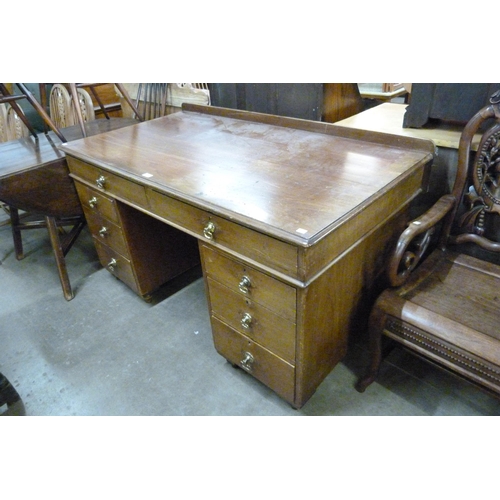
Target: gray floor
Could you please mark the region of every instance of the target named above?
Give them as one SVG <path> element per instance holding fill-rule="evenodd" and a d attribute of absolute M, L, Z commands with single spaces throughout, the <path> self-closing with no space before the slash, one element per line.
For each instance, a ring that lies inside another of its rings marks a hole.
<path fill-rule="evenodd" d="M 327 415 L 362 416 L 389 415 L 500 415 L 500 401 L 487 395 L 468 384 L 396 348 L 386 358 L 379 379 L 362 394 L 355 392 L 354 384 L 366 361 L 366 351 L 362 339 L 355 342 L 345 360 L 334 369 L 303 408 L 295 410 L 271 391 L 243 371 L 232 367 L 213 348 L 203 283 L 198 270 L 174 282 L 160 291 L 151 303 L 146 303 L 100 267 L 88 231 L 84 231 L 66 258 L 75 295 L 71 302 L 64 301 L 46 230 L 23 231 L 26 258 L 20 262 L 15 259 L 10 228 L 5 222 L 6 216 L 2 212 L 0 220 L 0 370 L 16 388 L 24 403 L 28 415 L 48 416 L 65 415 L 264 415 L 275 416 Z"/>

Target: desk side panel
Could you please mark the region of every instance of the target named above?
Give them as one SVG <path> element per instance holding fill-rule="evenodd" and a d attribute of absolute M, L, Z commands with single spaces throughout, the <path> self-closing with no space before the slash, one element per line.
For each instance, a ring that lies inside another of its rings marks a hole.
<path fill-rule="evenodd" d="M 322 274 L 306 288 L 298 290 L 296 374 L 296 406 L 301 407 L 314 393 L 319 385 L 346 353 L 350 336 L 358 336 L 364 332 L 370 309 L 377 295 L 382 289 L 385 278 L 383 271 L 399 235 L 404 229 L 409 218 L 409 207 L 407 206 L 393 217 L 364 236 L 332 266 Z"/>

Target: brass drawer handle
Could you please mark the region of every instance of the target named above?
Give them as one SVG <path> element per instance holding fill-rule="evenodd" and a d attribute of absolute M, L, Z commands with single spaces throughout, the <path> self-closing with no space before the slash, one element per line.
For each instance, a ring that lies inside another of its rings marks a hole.
<path fill-rule="evenodd" d="M 248 352 L 244 352 L 244 358 L 240 361 L 240 365 L 244 370 L 248 372 L 252 372 L 254 360 L 254 358 L 252 354 Z"/>
<path fill-rule="evenodd" d="M 212 240 L 213 239 L 216 228 L 215 224 L 214 223 L 210 221 L 205 227 L 203 231 L 204 237 L 210 240 Z"/>
<path fill-rule="evenodd" d="M 96 179 L 96 183 L 97 185 L 100 189 L 104 189 L 105 187 L 106 181 L 106 177 L 105 177 L 102 175 L 101 175 Z"/>
<path fill-rule="evenodd" d="M 107 267 L 110 271 L 114 271 L 118 263 L 117 263 L 116 259 L 112 258 L 108 264 L 107 263 Z"/>
<path fill-rule="evenodd" d="M 91 208 L 95 208 L 97 206 L 98 200 L 96 197 L 92 197 L 88 202 L 88 203 Z"/>
<path fill-rule="evenodd" d="M 102 237 L 104 237 L 108 235 L 109 234 L 108 230 L 109 229 L 103 226 L 99 231 L 99 235 Z"/>
<path fill-rule="evenodd" d="M 249 288 L 251 287 L 251 283 L 250 279 L 246 276 L 243 276 L 239 284 L 239 290 L 243 293 L 248 294 L 249 292 Z"/>
<path fill-rule="evenodd" d="M 245 313 L 242 318 L 241 320 L 241 324 L 243 328 L 248 329 L 251 327 L 252 320 L 252 316 L 248 313 Z"/>

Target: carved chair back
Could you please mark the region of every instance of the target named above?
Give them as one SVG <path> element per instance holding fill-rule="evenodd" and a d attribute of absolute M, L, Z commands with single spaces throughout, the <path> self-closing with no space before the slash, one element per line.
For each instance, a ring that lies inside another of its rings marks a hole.
<path fill-rule="evenodd" d="M 478 112 L 468 123 L 463 130 L 459 144 L 457 172 L 453 189 L 451 193 L 440 198 L 433 208 L 416 221 L 412 222 L 402 235 L 388 266 L 388 278 L 391 286 L 399 286 L 404 283 L 426 254 L 437 227 L 437 222 L 442 221 L 442 227 L 437 246 L 443 251 L 453 245 L 472 243 L 487 251 L 500 253 L 499 235 L 500 231 L 500 168 L 500 89 L 490 99 L 490 104 Z M 481 138 L 476 154 L 472 154 L 472 146 L 474 138 L 481 128 L 487 127 Z"/>
<path fill-rule="evenodd" d="M 490 99 L 490 105 L 479 111 L 466 125 L 460 139 L 457 175 L 452 193 L 456 201 L 443 227 L 442 240 L 442 245 L 473 243 L 488 251 L 500 252 L 500 245 L 498 238 L 500 207 L 500 89 Z M 489 126 L 482 135 L 476 154 L 471 154 L 473 138 L 485 123 Z"/>

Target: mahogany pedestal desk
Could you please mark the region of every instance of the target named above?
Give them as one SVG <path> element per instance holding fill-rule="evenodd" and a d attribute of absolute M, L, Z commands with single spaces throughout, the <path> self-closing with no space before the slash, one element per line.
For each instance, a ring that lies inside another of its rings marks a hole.
<path fill-rule="evenodd" d="M 346 352 L 348 335 L 360 320 L 360 314 L 371 306 L 372 290 L 396 238 L 408 220 L 409 202 L 422 191 L 435 148 L 429 141 L 370 132 L 353 131 L 330 124 L 213 107 L 184 105 L 181 112 L 130 127 L 62 145 L 103 265 L 143 296 L 151 292 L 163 281 L 193 265 L 200 254 L 207 294 L 215 349 L 230 362 L 249 372 L 296 408 L 300 408 Z"/>

